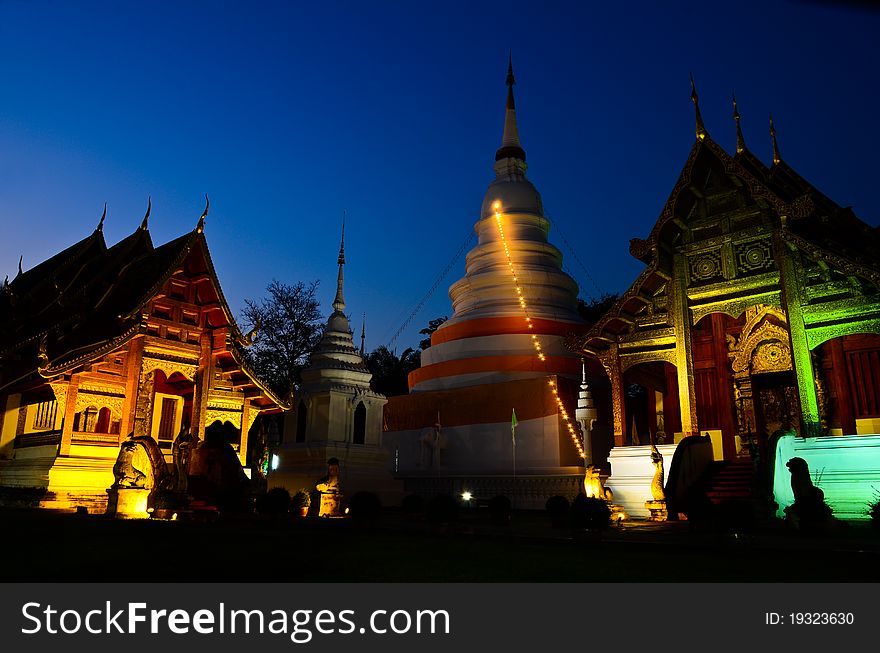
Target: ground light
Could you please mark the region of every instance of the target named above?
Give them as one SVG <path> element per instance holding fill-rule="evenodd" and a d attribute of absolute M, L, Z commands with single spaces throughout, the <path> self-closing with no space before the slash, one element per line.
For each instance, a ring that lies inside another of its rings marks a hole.
<path fill-rule="evenodd" d="M 461 495 L 462 501 L 463 499 L 466 503 L 467 502 L 471 501 L 472 497 L 472 493 L 468 491 L 464 491 Z"/>

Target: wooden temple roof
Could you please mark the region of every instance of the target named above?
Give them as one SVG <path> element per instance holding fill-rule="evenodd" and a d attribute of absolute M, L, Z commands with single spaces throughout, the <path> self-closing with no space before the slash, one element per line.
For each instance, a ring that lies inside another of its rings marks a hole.
<path fill-rule="evenodd" d="M 159 295 L 172 276 L 181 275 L 198 283 L 201 303 L 212 308 L 206 327 L 226 334 L 223 343 L 215 343 L 214 352 L 223 367 L 227 363 L 236 369 L 238 386 L 250 389 L 255 402 L 265 409 L 275 405 L 286 407 L 285 402 L 270 391 L 246 363 L 243 348 L 249 344 L 238 326 L 222 292 L 201 226 L 156 248 L 145 225 L 108 249 L 100 228 L 84 239 L 16 277 L 0 291 L 0 391 L 19 384 L 33 384 L 77 369 L 118 348 L 145 331 L 145 312 L 150 301 Z"/>

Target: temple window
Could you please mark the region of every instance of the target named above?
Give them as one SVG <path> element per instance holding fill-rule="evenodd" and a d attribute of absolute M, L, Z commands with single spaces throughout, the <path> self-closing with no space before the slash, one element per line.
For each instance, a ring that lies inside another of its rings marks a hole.
<path fill-rule="evenodd" d="M 79 427 L 77 430 L 81 432 L 94 432 L 97 425 L 97 420 L 99 412 L 97 408 L 93 406 L 90 406 L 80 414 Z"/>
<path fill-rule="evenodd" d="M 57 409 L 57 402 L 54 400 L 37 404 L 32 427 L 35 430 L 48 430 L 54 428 L 55 420 Z"/>

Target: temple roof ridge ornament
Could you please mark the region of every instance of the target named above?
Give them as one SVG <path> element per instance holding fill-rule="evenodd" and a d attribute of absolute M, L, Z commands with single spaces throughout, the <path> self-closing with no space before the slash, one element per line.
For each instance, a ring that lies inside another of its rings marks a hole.
<path fill-rule="evenodd" d="M 732 94 L 733 112 L 733 117 L 736 127 L 736 153 L 739 154 L 743 152 L 746 148 L 740 122 L 740 115 L 738 111 L 735 93 Z"/>
<path fill-rule="evenodd" d="M 695 123 L 696 121 L 695 129 L 696 137 L 701 140 L 705 139 L 709 135 L 704 125 L 699 106 L 699 98 L 696 89 L 694 78 L 691 72 L 690 76 L 691 90 L 692 88 L 691 99 L 694 105 L 695 111 Z"/>
<path fill-rule="evenodd" d="M 206 203 L 205 209 L 201 215 L 197 224 L 196 231 L 198 233 L 203 233 L 204 230 L 205 220 L 208 215 L 209 209 L 209 200 L 207 192 L 205 195 Z"/>
<path fill-rule="evenodd" d="M 107 212 L 107 204 L 105 201 L 102 214 L 96 229 L 97 232 L 102 232 Z"/>
<path fill-rule="evenodd" d="M 495 160 L 498 161 L 507 158 L 517 159 L 525 162 L 526 154 L 520 143 L 517 124 L 513 88 L 515 81 L 512 65 L 512 51 L 509 55 L 507 78 L 505 82 L 508 88 L 505 112 L 505 116 L 501 147 L 496 152 Z"/>
<path fill-rule="evenodd" d="M 778 165 L 782 161 L 778 146 L 776 135 L 776 132 L 773 118 L 771 113 L 769 119 L 769 129 L 771 138 L 773 154 L 773 164 Z"/>
<path fill-rule="evenodd" d="M 141 224 L 141 230 L 148 231 L 148 221 L 150 216 L 151 210 L 151 196 L 148 196 L 148 205 L 147 210 Z"/>

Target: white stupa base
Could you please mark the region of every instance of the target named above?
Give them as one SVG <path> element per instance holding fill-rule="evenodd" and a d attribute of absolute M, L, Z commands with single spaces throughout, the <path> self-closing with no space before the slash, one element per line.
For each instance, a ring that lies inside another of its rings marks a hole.
<path fill-rule="evenodd" d="M 656 471 L 651 461 L 651 446 L 637 446 L 614 447 L 609 454 L 608 460 L 611 466 L 611 475 L 605 483 L 605 488 L 612 491 L 614 504 L 623 506 L 629 518 L 648 519 L 651 515 L 645 504 L 653 499 L 651 492 L 651 483 Z M 677 444 L 657 446 L 664 460 L 664 487 L 667 481 L 672 458 Z"/>

